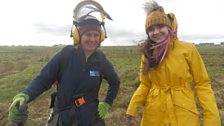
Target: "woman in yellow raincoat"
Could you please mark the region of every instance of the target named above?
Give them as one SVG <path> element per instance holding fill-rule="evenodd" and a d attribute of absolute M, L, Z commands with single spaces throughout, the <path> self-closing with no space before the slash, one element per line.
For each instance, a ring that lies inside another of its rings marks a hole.
<path fill-rule="evenodd" d="M 177 24 L 175 16 L 173 13 L 165 14 L 164 9 L 155 2 L 145 3 L 145 9 L 147 13 L 146 21 L 145 25 L 146 33 L 148 36 L 147 40 L 142 44 L 141 49 L 143 54 L 140 67 L 140 80 L 141 82 L 138 88 L 133 95 L 127 110 L 128 119 L 131 124 L 136 123 L 136 116 L 138 108 L 144 104 L 144 108 L 141 121 L 141 126 L 200 126 L 199 113 L 196 104 L 195 96 L 197 96 L 200 104 L 203 110 L 203 126 L 221 126 L 220 118 L 210 80 L 207 73 L 205 66 L 199 53 L 194 45 L 190 43 L 180 41 L 177 37 Z"/>

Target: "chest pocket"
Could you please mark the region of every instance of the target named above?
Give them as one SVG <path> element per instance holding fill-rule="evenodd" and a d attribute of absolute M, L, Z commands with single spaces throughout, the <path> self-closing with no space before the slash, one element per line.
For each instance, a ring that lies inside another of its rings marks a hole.
<path fill-rule="evenodd" d="M 99 71 L 91 70 L 89 72 L 89 76 L 92 77 L 99 77 L 100 75 Z"/>
<path fill-rule="evenodd" d="M 101 64 L 100 66 L 101 63 L 99 62 L 91 62 L 87 67 L 86 74 L 85 72 L 86 76 L 86 80 L 85 80 L 87 85 L 90 87 L 94 88 L 95 86 L 99 86 L 101 82 L 101 66 L 100 68 Z"/>

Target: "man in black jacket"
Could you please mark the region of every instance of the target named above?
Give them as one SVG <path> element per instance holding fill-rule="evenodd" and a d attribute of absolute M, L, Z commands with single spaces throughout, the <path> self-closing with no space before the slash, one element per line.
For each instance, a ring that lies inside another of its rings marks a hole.
<path fill-rule="evenodd" d="M 54 56 L 41 71 L 40 73 L 28 86 L 15 96 L 9 110 L 9 120 L 10 124 L 19 123 L 25 120 L 27 113 L 22 108 L 41 94 L 45 91 L 51 88 L 52 84 L 56 81 L 58 81 L 57 94 L 55 98 L 53 112 L 48 125 L 61 126 L 95 126 L 105 125 L 103 120 L 108 110 L 110 109 L 119 89 L 120 81 L 118 76 L 114 69 L 112 64 L 98 48 L 105 37 L 105 32 L 101 27 L 102 23 L 98 19 L 94 17 L 89 15 L 85 15 L 80 18 L 75 25 L 77 26 L 73 29 L 72 34 L 74 41 L 74 46 L 69 46 L 65 47 Z M 104 101 L 99 103 L 98 94 L 102 80 L 103 79 L 107 80 L 109 86 Z M 67 57 L 63 63 L 61 61 L 63 57 Z M 67 53 L 63 53 L 63 52 L 67 50 Z"/>

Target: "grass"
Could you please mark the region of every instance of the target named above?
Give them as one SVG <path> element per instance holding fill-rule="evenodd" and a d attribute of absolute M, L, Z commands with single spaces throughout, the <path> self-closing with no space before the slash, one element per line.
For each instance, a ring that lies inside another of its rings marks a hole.
<path fill-rule="evenodd" d="M 30 46 L 26 47 L 18 46 L 10 47 L 4 46 L 0 48 L 0 105 L 0 126 L 7 126 L 7 119 L 8 109 L 12 99 L 15 94 L 21 89 L 26 87 L 29 82 L 39 73 L 41 69 L 47 62 L 61 47 L 40 47 Z M 138 86 L 139 84 L 139 73 L 140 55 L 138 52 L 136 47 L 101 47 L 101 48 L 113 64 L 120 77 L 121 81 L 121 86 L 118 94 L 115 100 L 112 108 L 106 117 L 106 122 L 107 126 L 124 126 L 128 125 L 126 121 L 126 117 L 125 113 L 130 100 L 132 95 Z M 214 90 L 219 110 L 221 114 L 222 120 L 224 120 L 224 60 L 224 46 L 198 46 L 199 51 L 204 61 L 210 77 L 212 81 L 212 87 Z M 30 103 L 29 108 L 29 117 L 27 121 L 27 126 L 40 126 L 44 125 L 48 117 L 50 100 L 50 94 L 54 89 L 53 87 L 52 89 L 43 94 L 34 101 Z M 100 92 L 100 100 L 102 100 L 106 90 L 107 86 L 106 82 L 104 80 Z M 139 120 L 141 115 L 142 109 L 140 109 L 138 116 Z M 221 123 L 224 125 L 224 122 Z"/>

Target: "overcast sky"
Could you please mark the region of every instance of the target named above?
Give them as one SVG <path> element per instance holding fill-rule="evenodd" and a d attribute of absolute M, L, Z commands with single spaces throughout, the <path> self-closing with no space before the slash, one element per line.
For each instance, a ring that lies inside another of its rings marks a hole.
<path fill-rule="evenodd" d="M 78 0 L 0 0 L 0 45 L 45 45 L 49 46 L 59 44 L 73 44 L 72 39 L 69 37 L 73 19 L 73 10 L 78 2 Z M 156 0 L 158 4 L 162 5 L 167 13 L 172 12 L 176 15 L 178 22 L 178 35 L 181 40 L 197 43 L 206 42 L 213 42 L 217 43 L 224 42 L 224 18 L 223 14 L 224 10 L 224 0 Z M 113 19 L 113 21 L 105 20 L 105 24 L 108 36 L 108 38 L 103 43 L 103 45 L 136 45 L 138 41 L 146 37 L 144 28 L 145 20 L 145 16 L 146 16 L 142 7 L 144 2 L 148 0 L 97 0 L 110 15 Z"/>

